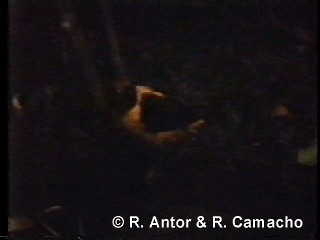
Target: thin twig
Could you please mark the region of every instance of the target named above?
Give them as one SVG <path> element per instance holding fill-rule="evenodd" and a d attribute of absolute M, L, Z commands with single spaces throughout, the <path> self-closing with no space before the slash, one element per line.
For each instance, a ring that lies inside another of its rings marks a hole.
<path fill-rule="evenodd" d="M 55 230 L 49 226 L 41 220 L 38 222 L 50 233 L 55 237 L 60 237 L 60 234 Z"/>

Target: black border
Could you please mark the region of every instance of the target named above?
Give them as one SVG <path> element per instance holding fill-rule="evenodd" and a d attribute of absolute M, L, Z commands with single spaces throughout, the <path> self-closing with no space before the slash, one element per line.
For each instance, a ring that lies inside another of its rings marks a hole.
<path fill-rule="evenodd" d="M 0 171 L 1 181 L 1 193 L 2 197 L 5 195 L 1 204 L 0 214 L 1 218 L 0 232 L 0 236 L 6 236 L 8 228 L 8 192 L 8 169 L 9 165 L 8 150 L 8 92 L 8 73 L 9 67 L 8 60 L 9 50 L 8 52 L 9 44 L 8 34 L 9 26 L 9 2 L 3 1 L 1 9 L 2 13 L 0 14 L 2 19 L 1 20 L 2 35 L 1 38 L 1 47 L 5 49 L 1 50 L 3 54 L 2 57 L 6 57 L 1 65 L 2 67 L 1 75 L 2 80 L 0 81 L 2 86 L 0 86 L 2 92 L 1 95 L 1 100 L 2 104 L 1 109 L 4 112 L 1 114 L 3 122 L 3 132 L 1 135 L 5 138 L 4 155 L 1 161 Z"/>

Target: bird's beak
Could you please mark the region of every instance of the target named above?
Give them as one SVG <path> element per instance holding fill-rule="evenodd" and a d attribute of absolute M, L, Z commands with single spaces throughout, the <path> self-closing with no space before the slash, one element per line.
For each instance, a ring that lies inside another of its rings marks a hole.
<path fill-rule="evenodd" d="M 163 93 L 159 92 L 153 92 L 154 96 L 161 98 L 165 98 L 165 95 Z"/>

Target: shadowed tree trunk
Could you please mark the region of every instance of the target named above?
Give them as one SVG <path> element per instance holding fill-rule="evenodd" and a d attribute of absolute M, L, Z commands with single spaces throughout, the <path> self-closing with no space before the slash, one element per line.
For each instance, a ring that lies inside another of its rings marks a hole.
<path fill-rule="evenodd" d="M 116 32 L 114 23 L 113 14 L 112 4 L 110 0 L 100 0 L 101 14 L 108 38 L 108 44 L 112 59 L 113 64 L 116 72 L 117 80 L 114 84 L 118 92 L 123 92 L 124 89 L 132 84 L 132 82 L 126 70 L 126 66 L 121 54 L 118 37 Z"/>
<path fill-rule="evenodd" d="M 112 12 L 112 7 L 110 1 L 106 0 L 102 0 L 100 1 L 102 8 L 102 16 L 104 24 L 106 28 L 106 32 L 108 33 L 108 43 L 109 47 L 116 70 L 119 77 L 122 78 L 128 77 L 125 68 L 125 64 L 122 59 L 120 50 L 119 45 L 119 41 L 117 37 L 114 25 L 113 15 Z"/>
<path fill-rule="evenodd" d="M 68 1 L 60 2 L 59 1 L 60 7 L 61 23 L 66 32 L 69 33 L 76 53 L 78 57 L 81 62 L 84 72 L 85 77 L 88 82 L 90 87 L 90 91 L 93 98 L 96 110 L 101 111 L 106 111 L 106 103 L 105 94 L 103 90 L 103 84 L 98 73 L 95 62 L 95 59 L 90 48 L 90 44 L 86 40 L 84 35 L 79 25 L 79 22 L 76 14 L 73 10 L 72 7 Z"/>

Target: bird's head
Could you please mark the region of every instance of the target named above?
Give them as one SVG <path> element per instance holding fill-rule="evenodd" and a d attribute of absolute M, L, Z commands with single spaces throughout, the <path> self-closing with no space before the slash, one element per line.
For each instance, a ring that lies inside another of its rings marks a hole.
<path fill-rule="evenodd" d="M 141 106 L 145 106 L 145 105 L 149 100 L 154 99 L 164 99 L 166 98 L 165 94 L 164 94 L 160 92 L 154 91 L 152 88 L 144 86 L 136 86 L 136 91 L 137 97 L 136 95 L 137 102 L 135 103 Z"/>

